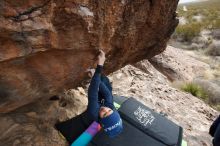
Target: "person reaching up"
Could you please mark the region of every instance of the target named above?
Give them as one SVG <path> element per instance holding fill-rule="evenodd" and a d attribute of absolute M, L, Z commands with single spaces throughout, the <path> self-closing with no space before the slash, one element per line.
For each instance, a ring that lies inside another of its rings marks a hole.
<path fill-rule="evenodd" d="M 98 57 L 98 61 L 96 69 L 92 71 L 90 71 L 90 76 L 92 76 L 88 91 L 88 105 L 87 110 L 88 114 L 93 120 L 98 122 L 104 130 L 109 137 L 113 137 L 121 133 L 122 129 L 123 129 L 121 117 L 120 116 L 113 104 L 113 97 L 111 91 L 108 89 L 111 88 L 101 81 L 101 74 L 105 60 L 105 54 L 101 49 Z"/>

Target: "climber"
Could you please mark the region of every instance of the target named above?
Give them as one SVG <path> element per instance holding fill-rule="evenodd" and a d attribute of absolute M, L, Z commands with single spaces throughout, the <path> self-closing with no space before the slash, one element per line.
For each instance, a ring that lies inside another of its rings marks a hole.
<path fill-rule="evenodd" d="M 68 120 L 61 122 L 55 124 L 56 129 L 63 135 L 70 144 L 74 142 L 94 121 L 97 121 L 102 127 L 106 133 L 109 137 L 113 137 L 117 135 L 123 130 L 122 121 L 119 114 L 113 104 L 113 101 L 112 88 L 108 78 L 106 76 L 102 75 L 101 74 L 102 70 L 105 60 L 105 53 L 101 50 L 100 49 L 100 53 L 97 59 L 98 63 L 96 69 L 89 69 L 86 71 L 91 78 L 92 78 L 90 84 L 88 91 L 88 103 L 87 110 L 85 111 L 81 114 Z"/>
<path fill-rule="evenodd" d="M 212 143 L 213 141 L 213 146 L 220 146 L 220 114 L 219 117 L 214 121 L 209 130 L 209 134 L 213 137 L 214 137 Z"/>
<path fill-rule="evenodd" d="M 88 70 L 90 77 L 92 77 L 88 91 L 88 108 L 87 106 L 88 115 L 94 120 L 99 122 L 104 130 L 107 134 L 108 136 L 113 137 L 117 135 L 123 130 L 122 121 L 119 114 L 115 108 L 113 104 L 113 97 L 111 91 L 111 86 L 109 82 L 105 82 L 101 81 L 101 72 L 105 61 L 105 54 L 101 49 L 98 58 L 98 63 L 96 69 L 97 70 L 91 69 Z M 102 79 L 103 81 L 108 80 L 107 77 L 102 77 L 105 79 Z"/>

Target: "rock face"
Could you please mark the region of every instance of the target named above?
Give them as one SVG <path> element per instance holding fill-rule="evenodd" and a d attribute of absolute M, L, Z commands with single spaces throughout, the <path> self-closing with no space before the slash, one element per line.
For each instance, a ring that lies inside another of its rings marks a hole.
<path fill-rule="evenodd" d="M 141 102 L 157 112 L 166 115 L 168 115 L 167 118 L 170 119 L 179 125 L 183 127 L 183 139 L 187 141 L 189 146 L 212 146 L 212 139 L 208 133 L 210 126 L 214 119 L 218 116 L 218 112 L 214 110 L 208 105 L 201 100 L 191 95 L 192 94 L 185 93 L 170 86 L 169 82 L 168 80 L 164 81 L 166 78 L 158 72 L 153 66 L 149 67 L 151 65 L 146 60 L 135 66 L 139 68 L 136 68 L 129 65 L 117 71 L 110 75 L 110 77 L 113 82 L 113 93 L 119 95 L 134 97 Z"/>
<path fill-rule="evenodd" d="M 151 64 L 166 76 L 171 81 L 193 81 L 194 78 L 204 75 L 206 71 L 210 69 L 210 66 L 207 64 L 194 58 L 189 56 L 187 53 L 180 49 L 172 47 L 173 46 L 168 46 L 164 52 L 150 59 Z"/>
<path fill-rule="evenodd" d="M 132 96 L 150 108 L 159 113 L 162 113 L 179 125 L 183 127 L 183 138 L 188 142 L 188 146 L 211 146 L 211 138 L 208 133 L 209 128 L 212 122 L 216 117 L 219 114 L 201 100 L 189 94 L 183 92 L 171 87 L 168 79 L 154 68 L 149 62 L 145 60 L 135 65 L 136 67 L 129 65 L 109 75 L 111 81 L 113 86 L 113 93 L 119 95 L 128 96 L 128 97 Z M 77 90 L 72 90 L 61 96 L 61 100 L 51 101 L 46 99 L 38 100 L 37 102 L 26 105 L 12 112 L 0 115 L 0 138 L 0 143 L 5 146 L 12 146 L 10 145 L 19 146 L 23 145 L 46 146 L 68 146 L 67 142 L 58 134 L 53 125 L 58 121 L 62 121 L 73 117 L 85 110 L 87 102 L 86 93 L 81 87 Z"/>
<path fill-rule="evenodd" d="M 85 110 L 87 103 L 87 98 L 85 94 L 84 90 L 71 90 L 62 95 L 60 100 L 54 100 L 54 101 L 46 99 L 45 98 L 21 107 L 10 113 L 0 115 L 0 132 L 2 132 L 0 139 L 1 146 L 5 145 L 10 146 L 40 146 L 68 146 L 66 140 L 62 138 L 54 128 L 54 124 L 59 121 L 62 121 L 75 116 L 79 114 Z"/>
<path fill-rule="evenodd" d="M 42 97 L 45 98 L 59 93 L 64 89 L 72 88 L 80 85 L 81 81 L 85 79 L 84 70 L 93 65 L 99 48 L 104 48 L 107 57 L 106 66 L 106 74 L 110 73 L 124 66 L 129 63 L 134 63 L 145 58 L 149 58 L 160 53 L 165 49 L 166 43 L 178 23 L 175 13 L 178 1 L 150 0 L 148 1 L 144 0 L 132 1 L 128 0 L 114 1 L 102 0 L 104 1 L 88 0 L 70 0 L 66 1 L 54 0 L 24 0 L 20 1 L 2 0 L 0 2 L 0 94 L 0 112 L 7 112 Z"/>

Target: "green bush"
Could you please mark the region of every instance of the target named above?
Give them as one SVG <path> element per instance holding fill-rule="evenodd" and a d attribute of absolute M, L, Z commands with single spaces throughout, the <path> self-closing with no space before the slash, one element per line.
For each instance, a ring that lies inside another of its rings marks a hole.
<path fill-rule="evenodd" d="M 183 41 L 190 42 L 193 38 L 198 36 L 200 33 L 202 29 L 206 29 L 210 30 L 215 29 L 220 29 L 220 1 L 218 0 L 214 0 L 210 1 L 207 1 L 199 3 L 193 3 L 181 5 L 178 6 L 178 16 L 180 17 L 184 17 L 188 22 L 188 24 L 184 25 L 179 25 L 176 29 L 176 33 L 174 34 L 175 38 L 179 38 L 177 37 L 183 38 Z M 203 19 L 201 23 L 193 19 L 193 16 L 197 16 L 199 15 L 203 16 Z M 187 6 L 188 11 L 183 11 L 183 6 Z"/>
<path fill-rule="evenodd" d="M 199 85 L 192 83 L 187 83 L 181 87 L 181 91 L 182 90 L 186 92 L 190 93 L 194 96 L 198 97 L 206 101 L 208 100 L 208 95 Z"/>
<path fill-rule="evenodd" d="M 200 23 L 194 23 L 190 24 L 180 25 L 176 28 L 176 32 L 175 30 L 176 35 L 181 37 L 185 40 L 184 41 L 190 42 L 194 37 L 199 36 L 200 32 L 201 32 L 202 26 Z"/>

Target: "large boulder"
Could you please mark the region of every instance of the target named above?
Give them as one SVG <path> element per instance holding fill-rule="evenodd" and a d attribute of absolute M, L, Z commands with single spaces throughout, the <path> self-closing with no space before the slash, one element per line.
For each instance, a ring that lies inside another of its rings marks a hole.
<path fill-rule="evenodd" d="M 101 0 L 103 1 L 85 0 L 70 0 L 66 1 L 54 0 L 1 0 L 0 3 L 0 90 L 0 112 L 7 112 L 42 97 L 46 98 L 59 93 L 66 89 L 72 88 L 78 86 L 85 78 L 84 70 L 89 67 L 93 66 L 95 62 L 95 57 L 98 52 L 98 48 L 103 48 L 106 53 L 107 59 L 104 71 L 108 74 L 124 66 L 129 63 L 134 63 L 145 58 L 149 58 L 164 51 L 167 42 L 178 23 L 176 16 L 176 9 L 178 1 L 151 0 L 149 1 L 143 0 L 133 1 L 127 0 L 115 1 Z"/>
<path fill-rule="evenodd" d="M 195 77 L 202 76 L 204 75 L 206 71 L 210 69 L 210 66 L 207 64 L 192 57 L 188 54 L 182 50 L 177 48 L 171 47 L 173 46 L 168 46 L 164 52 L 150 59 L 151 64 L 166 76 L 171 81 L 192 81 Z"/>
<path fill-rule="evenodd" d="M 219 112 L 213 109 L 203 101 L 196 97 L 195 97 L 188 93 L 183 92 L 170 86 L 169 81 L 164 78 L 154 67 L 149 65 L 144 65 L 148 62 L 144 61 L 145 62 L 141 62 L 134 66 L 128 65 L 121 69 L 109 75 L 113 85 L 113 93 L 120 95 L 137 98 L 136 99 L 155 111 L 164 115 L 168 115 L 166 117 L 179 125 L 183 128 L 183 139 L 187 141 L 189 146 L 212 146 L 212 139 L 208 132 L 211 124 L 214 120 L 219 114 Z"/>
<path fill-rule="evenodd" d="M 187 141 L 189 146 L 212 146 L 211 137 L 208 133 L 209 128 L 214 119 L 218 116 L 219 112 L 215 111 L 201 100 L 187 93 L 178 90 L 170 86 L 168 79 L 154 68 L 147 60 L 135 64 L 136 67 L 129 65 L 109 75 L 110 80 L 113 86 L 113 93 L 119 95 L 130 97 L 134 97 L 145 105 L 157 112 L 168 116 L 166 117 L 183 127 L 183 138 Z M 54 124 L 58 121 L 62 121 L 73 117 L 79 114 L 85 110 L 87 102 L 86 91 L 82 88 L 78 88 L 78 90 L 71 90 L 62 95 L 59 100 L 48 100 L 45 98 L 29 104 L 8 113 L 0 114 L 0 144 L 6 146 L 49 146 L 68 146 L 67 142 L 59 135 L 57 130 L 54 128 Z"/>
<path fill-rule="evenodd" d="M 66 120 L 75 116 L 78 115 L 85 110 L 87 103 L 87 98 L 85 93 L 83 89 L 79 87 L 79 90 L 71 90 L 62 95 L 59 100 L 49 100 L 45 98 L 18 108 L 12 112 L 4 114 L 0 114 L 0 130 L 1 134 L 0 139 L 0 145 L 11 146 L 53 146 L 66 146 L 68 145 L 65 139 L 61 137 L 57 131 L 54 127 L 55 122 Z"/>

